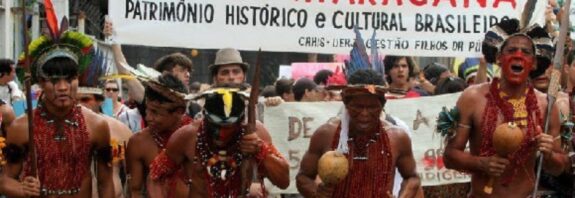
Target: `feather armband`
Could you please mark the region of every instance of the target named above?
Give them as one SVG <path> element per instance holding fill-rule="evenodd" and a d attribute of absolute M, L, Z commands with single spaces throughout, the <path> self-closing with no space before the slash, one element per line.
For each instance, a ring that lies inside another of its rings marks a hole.
<path fill-rule="evenodd" d="M 446 138 L 450 138 L 454 136 L 456 130 L 459 125 L 459 121 L 460 117 L 459 110 L 455 107 L 449 110 L 445 107 L 443 107 L 441 112 L 439 114 L 437 120 L 436 132 L 440 134 L 442 137 Z"/>

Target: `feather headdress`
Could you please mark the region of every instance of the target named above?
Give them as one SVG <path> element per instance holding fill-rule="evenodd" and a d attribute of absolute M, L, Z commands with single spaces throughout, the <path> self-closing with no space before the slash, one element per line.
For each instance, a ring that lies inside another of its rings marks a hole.
<path fill-rule="evenodd" d="M 502 46 L 508 38 L 518 35 L 522 35 L 531 39 L 535 47 L 535 54 L 537 59 L 537 63 L 536 67 L 530 74 L 531 77 L 536 77 L 544 73 L 551 63 L 554 53 L 554 48 L 551 37 L 543 28 L 536 24 L 528 27 L 522 28 L 519 20 L 515 19 L 507 19 L 509 20 L 504 20 L 493 26 L 486 34 L 482 46 L 482 52 L 487 62 L 492 64 L 496 63 L 497 54 L 501 49 Z"/>
<path fill-rule="evenodd" d="M 167 109 L 172 109 L 181 107 L 185 108 L 187 103 L 186 96 L 187 98 L 187 91 L 182 88 L 178 88 L 178 83 L 183 87 L 182 82 L 174 76 L 170 74 L 165 74 L 155 78 L 138 78 L 146 88 L 146 89 L 150 89 L 159 94 L 170 101 L 163 101 L 160 105 Z"/>
<path fill-rule="evenodd" d="M 32 81 L 37 82 L 39 77 L 46 77 L 42 67 L 43 67 L 45 63 L 52 59 L 62 57 L 69 58 L 78 64 L 78 70 L 79 74 L 83 74 L 90 64 L 93 53 L 93 41 L 90 37 L 78 32 L 68 31 L 68 21 L 66 17 L 63 18 L 59 28 L 57 22 L 56 15 L 50 0 L 45 0 L 45 3 L 47 22 L 49 33 L 41 36 L 30 43 L 28 47 L 29 57 L 25 57 L 23 53 L 19 59 L 22 63 L 26 58 L 31 60 L 30 70 L 32 73 Z"/>
<path fill-rule="evenodd" d="M 206 117 L 210 123 L 222 125 L 227 125 L 236 123 L 242 121 L 242 118 L 245 118 L 245 110 L 250 94 L 246 90 L 244 85 L 220 85 L 222 86 L 215 87 L 204 92 L 195 98 L 196 100 L 203 99 L 205 103 L 204 108 L 204 112 Z"/>
<path fill-rule="evenodd" d="M 387 85 L 382 83 L 373 82 L 364 84 L 350 84 L 350 77 L 359 71 L 366 72 L 363 70 L 370 70 L 374 71 L 381 77 L 381 81 L 385 83 L 383 74 L 384 72 L 383 63 L 379 56 L 375 38 L 375 30 L 370 40 L 371 51 L 371 59 L 368 55 L 365 43 L 357 27 L 355 27 L 354 30 L 356 37 L 353 47 L 350 53 L 350 60 L 346 62 L 344 72 L 347 79 L 347 85 L 342 85 L 328 86 L 328 89 L 341 89 L 341 96 L 345 103 L 347 100 L 360 95 L 373 95 L 378 97 L 382 100 L 385 100 L 385 95 L 387 91 Z M 349 153 L 349 148 L 348 144 L 349 124 L 350 117 L 347 112 L 347 108 L 343 108 L 341 116 L 341 128 L 339 132 L 340 139 L 338 143 L 337 150 L 343 153 Z M 341 82 L 341 75 L 333 75 L 328 81 L 328 82 L 332 81 Z"/>
<path fill-rule="evenodd" d="M 383 67 L 383 63 L 379 56 L 379 52 L 378 52 L 375 38 L 376 32 L 374 31 L 370 40 L 369 40 L 371 48 L 371 59 L 367 52 L 365 42 L 362 37 L 356 25 L 354 28 L 354 32 L 356 36 L 352 50 L 350 52 L 350 60 L 345 62 L 345 71 L 346 77 L 348 77 L 355 72 L 362 69 L 370 69 L 382 75 L 384 70 Z"/>
<path fill-rule="evenodd" d="M 356 36 L 352 50 L 350 52 L 350 60 L 345 62 L 345 66 L 344 73 L 347 81 L 340 79 L 342 78 L 341 74 L 337 75 L 335 74 L 328 78 L 328 82 L 338 82 L 336 83 L 328 83 L 328 89 L 343 89 L 342 94 L 351 93 L 359 93 L 363 92 L 371 94 L 381 95 L 383 96 L 387 90 L 387 85 L 367 85 L 363 84 L 353 85 L 347 84 L 351 75 L 360 70 L 372 70 L 374 71 L 383 77 L 384 66 L 382 61 L 379 56 L 379 53 L 376 46 L 376 39 L 375 41 L 376 32 L 374 31 L 370 40 L 369 40 L 371 48 L 371 57 L 368 55 L 365 43 L 357 27 L 354 27 L 354 32 Z"/>
<path fill-rule="evenodd" d="M 113 58 L 110 52 L 110 50 L 106 50 L 107 46 L 103 43 L 94 39 L 95 46 L 94 44 L 93 51 L 91 57 L 91 61 L 86 69 L 81 73 L 80 72 L 79 81 L 80 86 L 89 87 L 98 87 L 103 83 L 100 83 L 104 80 L 111 79 L 117 79 L 115 78 L 109 78 L 112 74 L 116 73 L 113 61 L 112 60 Z"/>

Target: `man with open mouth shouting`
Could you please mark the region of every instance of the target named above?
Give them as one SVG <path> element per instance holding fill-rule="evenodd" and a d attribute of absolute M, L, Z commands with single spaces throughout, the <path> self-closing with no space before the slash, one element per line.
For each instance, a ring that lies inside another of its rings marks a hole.
<path fill-rule="evenodd" d="M 483 52 L 486 60 L 491 63 L 497 62 L 502 68 L 502 79 L 495 79 L 490 83 L 485 83 L 470 87 L 463 92 L 458 101 L 459 119 L 454 134 L 448 140 L 444 157 L 446 167 L 472 173 L 472 189 L 470 193 L 470 197 L 526 197 L 533 191 L 535 178 L 536 151 L 540 151 L 544 158 L 544 170 L 552 174 L 558 174 L 562 172 L 565 158 L 560 147 L 560 141 L 554 141 L 559 134 L 559 117 L 557 106 L 554 106 L 551 112 L 546 111 L 547 102 L 545 94 L 535 90 L 529 80 L 529 76 L 539 76 L 535 73 L 542 72 L 549 66 L 553 51 L 551 40 L 545 30 L 538 26 L 520 27 L 518 19 L 504 20 L 496 25 L 486 34 L 483 45 Z M 520 129 L 518 139 L 518 147 L 508 152 L 507 156 L 501 156 L 499 148 L 496 143 L 500 141 L 500 135 L 495 135 L 496 128 L 505 127 Z M 548 134 L 543 133 L 543 121 L 546 115 L 552 116 Z M 469 141 L 470 152 L 463 151 Z"/>

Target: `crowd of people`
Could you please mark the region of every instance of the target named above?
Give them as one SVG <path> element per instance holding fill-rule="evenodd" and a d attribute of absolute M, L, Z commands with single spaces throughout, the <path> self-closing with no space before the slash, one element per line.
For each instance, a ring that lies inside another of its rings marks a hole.
<path fill-rule="evenodd" d="M 340 101 L 343 105 L 340 115 L 320 126 L 313 134 L 295 177 L 298 194 L 276 195 L 289 197 L 530 197 L 536 185 L 540 186 L 539 197 L 571 197 L 575 195 L 574 175 L 575 157 L 573 130 L 575 70 L 575 50 L 567 43 L 562 66 L 563 82 L 558 86 L 551 82 L 555 47 L 552 41 L 558 37 L 554 30 L 536 25 L 522 28 L 518 19 L 508 19 L 496 24 L 485 36 L 482 58 L 468 58 L 456 65 L 434 63 L 419 67 L 413 57 L 386 55 L 381 61 L 384 69 L 376 70 L 366 56 L 352 56 L 342 69 L 317 71 L 313 78 L 279 79 L 272 85 L 262 88 L 258 100 L 252 100 L 261 87 L 249 83 L 246 73 L 254 67 L 243 60 L 239 51 L 233 48 L 220 49 L 209 69 L 212 83 L 205 85 L 190 80 L 193 64 L 190 58 L 180 53 L 168 54 L 158 59 L 152 67 L 152 74 L 136 73 L 124 56 L 121 45 L 111 39 L 114 62 L 119 78 L 102 78 L 101 73 L 94 73 L 92 39 L 81 33 L 50 27 L 50 34 L 42 36 L 30 44 L 29 52 L 18 61 L 0 59 L 0 129 L 6 141 L 2 144 L 0 194 L 10 197 L 270 197 L 265 183 L 285 190 L 290 184 L 290 167 L 285 157 L 274 145 L 271 135 L 255 112 L 290 102 Z M 411 130 L 405 122 L 385 112 L 386 101 L 446 94 L 462 92 L 454 108 L 456 113 L 445 137 L 444 163 L 447 168 L 467 173 L 472 177 L 470 183 L 428 187 L 422 187 L 417 171 L 410 136 Z M 16 66 L 26 68 L 29 75 L 22 79 L 37 85 L 40 91 L 33 96 L 39 103 L 32 113 L 16 117 L 11 104 L 19 100 L 28 99 L 14 81 Z M 336 183 L 324 182 L 320 176 L 319 161 L 328 151 L 337 151 L 346 157 L 349 169 L 346 176 Z M 521 133 L 519 147 L 505 156 L 500 155 L 496 145 L 496 131 L 503 126 L 517 127 Z M 554 87 L 564 87 L 556 97 L 556 102 L 549 100 L 547 94 Z M 113 25 L 108 20 L 104 26 L 106 36 L 113 38 Z M 543 175 L 537 182 L 537 160 L 541 155 Z M 111 114 L 106 116 L 103 109 L 106 98 L 111 100 Z M 123 98 L 119 92 L 127 89 L 127 97 Z"/>

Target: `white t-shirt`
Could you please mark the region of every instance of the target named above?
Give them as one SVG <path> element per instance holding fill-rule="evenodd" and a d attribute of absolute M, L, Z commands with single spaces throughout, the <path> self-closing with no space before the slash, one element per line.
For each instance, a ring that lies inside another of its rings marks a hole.
<path fill-rule="evenodd" d="M 144 127 L 144 122 L 142 117 L 138 109 L 139 108 L 128 109 L 130 108 L 124 108 L 126 109 L 118 113 L 117 119 L 128 126 L 133 133 L 136 133 L 141 131 Z"/>
<path fill-rule="evenodd" d="M 23 93 L 18 87 L 18 86 L 15 81 L 11 81 L 5 85 L 0 85 L 0 99 L 7 103 L 8 104 L 12 104 L 12 102 L 16 100 L 25 99 L 25 97 Z"/>

